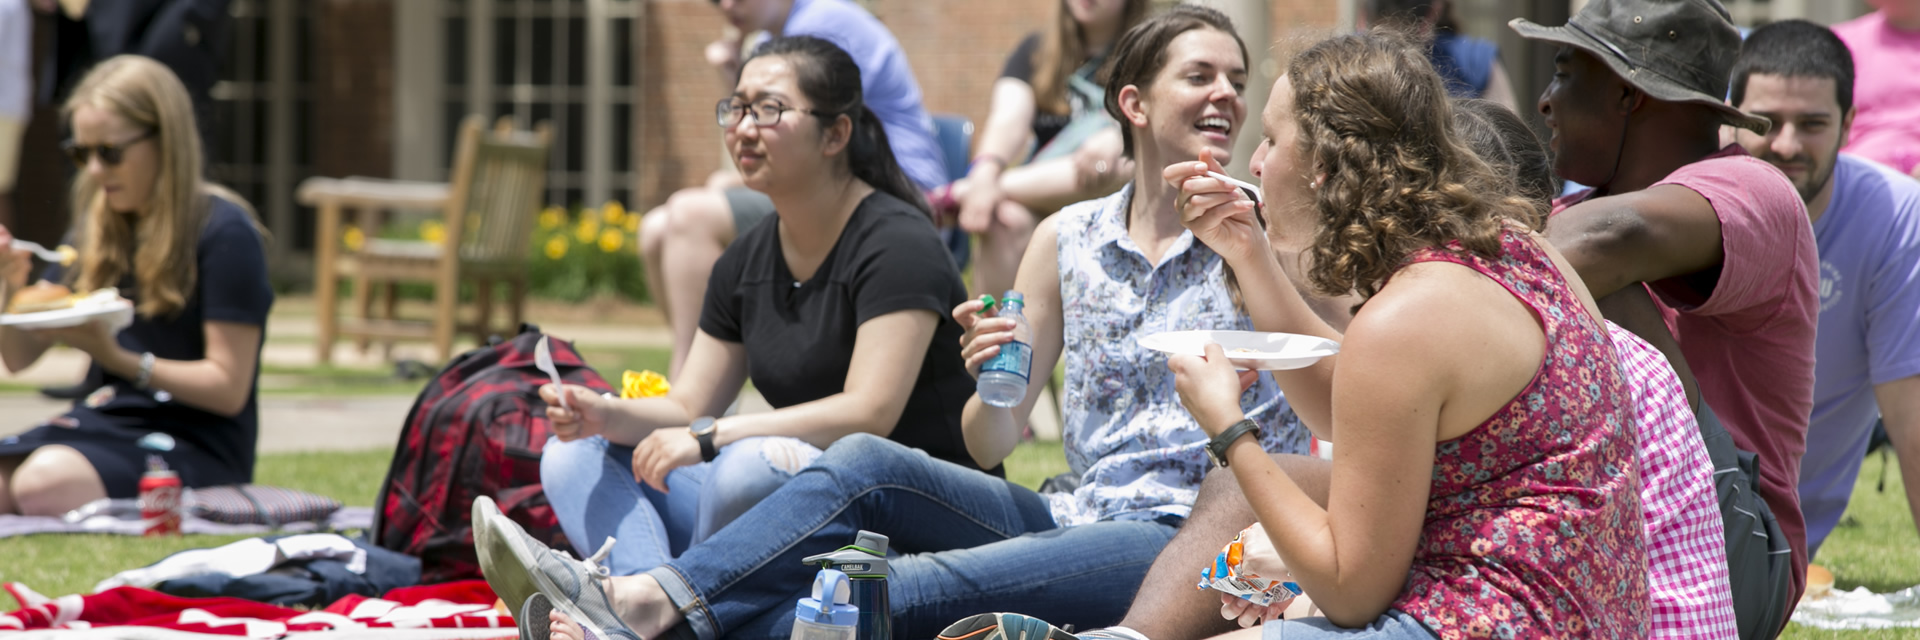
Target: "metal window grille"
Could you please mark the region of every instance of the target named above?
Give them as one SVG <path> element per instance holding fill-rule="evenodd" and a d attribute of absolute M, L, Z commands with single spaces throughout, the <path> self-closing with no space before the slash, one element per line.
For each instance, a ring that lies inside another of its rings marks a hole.
<path fill-rule="evenodd" d="M 230 187 L 254 205 L 273 235 L 273 255 L 287 255 L 287 249 L 312 247 L 311 213 L 293 204 L 292 191 L 297 182 L 311 174 L 311 58 L 312 2 L 233 0 L 228 9 L 233 17 L 227 58 L 212 92 L 214 117 L 212 159 L 208 173 L 214 180 Z"/>
<path fill-rule="evenodd" d="M 571 206 L 597 206 L 610 199 L 630 205 L 635 165 L 631 150 L 635 106 L 632 96 L 635 35 L 640 8 L 635 0 L 444 0 L 439 6 L 440 46 L 432 53 L 440 58 L 439 158 L 441 166 L 450 166 L 455 129 L 463 115 L 478 112 L 493 118 L 510 115 L 522 128 L 544 120 L 554 128 L 546 202 Z"/>

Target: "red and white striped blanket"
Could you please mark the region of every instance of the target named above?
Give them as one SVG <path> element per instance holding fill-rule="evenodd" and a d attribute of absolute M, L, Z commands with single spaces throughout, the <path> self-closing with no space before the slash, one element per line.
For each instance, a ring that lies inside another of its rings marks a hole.
<path fill-rule="evenodd" d="M 3 588 L 21 604 L 20 610 L 0 615 L 0 631 L 71 630 L 118 626 L 161 628 L 192 633 L 252 638 L 278 638 L 309 633 L 383 629 L 503 629 L 502 637 L 513 637 L 514 619 L 493 609 L 496 597 L 484 581 L 475 580 L 395 589 L 376 599 L 351 594 L 321 610 L 304 611 L 236 598 L 185 598 L 133 587 L 120 587 L 90 595 L 70 595 L 50 599 L 18 583 L 6 583 Z"/>

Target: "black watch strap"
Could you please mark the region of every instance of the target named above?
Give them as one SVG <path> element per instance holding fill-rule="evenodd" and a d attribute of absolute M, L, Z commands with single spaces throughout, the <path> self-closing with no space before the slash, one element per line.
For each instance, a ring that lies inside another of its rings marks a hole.
<path fill-rule="evenodd" d="M 1207 453 L 1218 466 L 1224 468 L 1228 466 L 1227 453 L 1228 447 L 1240 438 L 1249 434 L 1257 434 L 1259 428 L 1258 424 L 1249 419 L 1242 419 L 1211 439 L 1207 445 Z"/>
<path fill-rule="evenodd" d="M 717 449 L 714 439 L 717 428 L 716 420 L 711 417 L 704 417 L 695 421 L 690 429 L 695 437 L 700 449 L 700 454 L 703 462 L 713 462 L 717 457 Z"/>

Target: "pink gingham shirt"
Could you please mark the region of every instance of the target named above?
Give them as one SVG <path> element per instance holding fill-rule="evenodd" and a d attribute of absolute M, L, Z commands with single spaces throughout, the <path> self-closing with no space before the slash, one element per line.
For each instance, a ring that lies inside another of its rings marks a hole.
<path fill-rule="evenodd" d="M 1732 605 L 1721 516 L 1713 489 L 1712 466 L 1680 382 L 1663 355 L 1639 337 L 1609 321 L 1608 330 L 1633 398 L 1640 445 L 1641 495 L 1647 540 L 1648 586 L 1652 601 L 1651 638 L 1738 638 Z"/>

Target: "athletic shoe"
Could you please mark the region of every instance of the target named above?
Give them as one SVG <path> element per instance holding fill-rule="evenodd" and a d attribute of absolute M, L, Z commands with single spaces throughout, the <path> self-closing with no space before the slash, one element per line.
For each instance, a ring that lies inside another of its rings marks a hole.
<path fill-rule="evenodd" d="M 534 606 L 564 612 L 592 638 L 641 640 L 615 614 L 604 587 L 609 574 L 599 563 L 611 550 L 614 540 L 608 538 L 599 551 L 585 560 L 577 560 L 569 553 L 550 549 L 500 512 L 491 498 L 482 495 L 473 502 L 472 521 L 476 550 L 483 574 L 494 591 L 512 611 L 523 611 L 536 594 L 543 595 L 547 604 Z M 547 630 L 546 616 L 541 614 L 537 619 L 517 620 L 523 630 Z M 546 638 L 545 633 L 537 633 L 536 638 Z"/>

